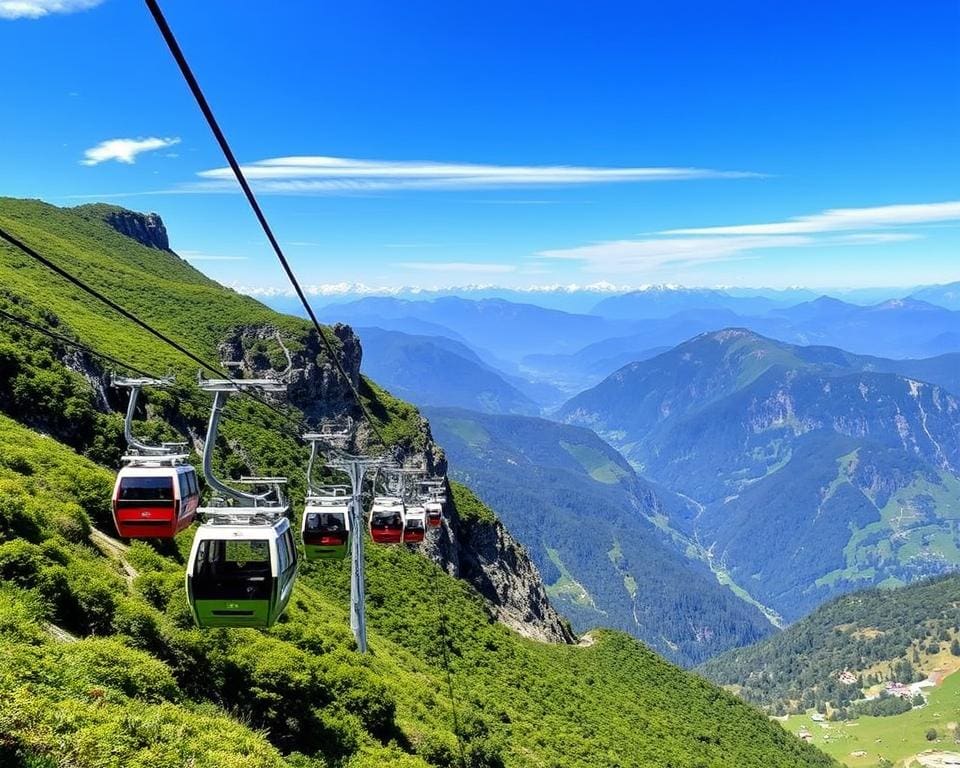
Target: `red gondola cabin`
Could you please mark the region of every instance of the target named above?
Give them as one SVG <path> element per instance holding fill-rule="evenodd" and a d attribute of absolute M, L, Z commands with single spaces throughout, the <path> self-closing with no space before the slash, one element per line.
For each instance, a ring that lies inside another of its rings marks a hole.
<path fill-rule="evenodd" d="M 402 539 L 403 543 L 418 543 L 424 540 L 426 529 L 426 512 L 424 507 L 411 507 L 406 510 L 404 524 Z"/>
<path fill-rule="evenodd" d="M 190 465 L 164 465 L 161 461 L 144 459 L 121 469 L 118 475 L 113 496 L 113 517 L 119 535 L 124 538 L 171 538 L 193 522 L 199 502 L 199 491 L 196 473 Z"/>
<path fill-rule="evenodd" d="M 443 507 L 441 503 L 436 501 L 430 501 L 425 504 L 426 516 L 429 527 L 436 528 L 442 526 L 442 513 Z"/>
<path fill-rule="evenodd" d="M 404 521 L 404 504 L 402 499 L 394 497 L 375 497 L 370 516 L 370 532 L 373 542 L 387 544 L 398 544 L 403 541 Z"/>

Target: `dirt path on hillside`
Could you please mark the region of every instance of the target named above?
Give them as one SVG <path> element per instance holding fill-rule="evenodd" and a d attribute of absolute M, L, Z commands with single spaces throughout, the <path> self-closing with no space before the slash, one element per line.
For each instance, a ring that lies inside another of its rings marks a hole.
<path fill-rule="evenodd" d="M 111 537 L 97 529 L 92 529 L 89 540 L 108 558 L 120 566 L 129 584 L 140 574 L 125 558 L 129 547 L 118 540 Z"/>

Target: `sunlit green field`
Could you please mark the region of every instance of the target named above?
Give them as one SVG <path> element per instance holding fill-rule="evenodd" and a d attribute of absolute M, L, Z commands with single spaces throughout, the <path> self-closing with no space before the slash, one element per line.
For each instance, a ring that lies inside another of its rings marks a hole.
<path fill-rule="evenodd" d="M 812 733 L 814 744 L 852 768 L 877 766 L 883 756 L 898 766 L 911 766 L 913 756 L 930 749 L 960 752 L 960 744 L 955 743 L 957 725 L 960 720 L 960 674 L 954 672 L 937 688 L 932 691 L 927 705 L 896 716 L 886 717 L 862 717 L 848 723 L 814 723 L 809 715 L 790 717 L 784 724 L 787 730 L 796 735 L 804 726 Z M 937 730 L 938 740 L 927 741 L 926 733 L 929 729 Z M 852 753 L 864 750 L 865 756 L 853 757 Z"/>

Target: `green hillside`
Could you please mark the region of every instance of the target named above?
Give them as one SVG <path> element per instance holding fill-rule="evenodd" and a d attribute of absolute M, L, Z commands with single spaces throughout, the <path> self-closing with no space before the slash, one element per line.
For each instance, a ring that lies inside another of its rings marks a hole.
<path fill-rule="evenodd" d="M 0 742 L 0 763 L 15 766 L 181 766 L 190 763 L 218 766 L 457 765 L 450 706 L 440 658 L 446 641 L 453 658 L 453 683 L 468 765 L 682 765 L 698 755 L 705 765 L 786 766 L 831 764 L 745 705 L 673 667 L 622 634 L 602 633 L 590 648 L 543 645 L 523 640 L 494 622 L 475 593 L 412 551 L 371 547 L 368 558 L 371 655 L 356 656 L 347 626 L 348 573 L 340 566 L 307 566 L 286 619 L 270 632 L 194 630 L 183 594 L 182 555 L 164 555 L 142 542 L 126 548 L 98 538 L 103 552 L 91 545 L 90 524 L 108 530 L 110 473 L 48 439 L 0 416 Z M 189 543 L 189 530 L 178 541 L 182 552 Z"/>
<path fill-rule="evenodd" d="M 344 564 L 305 564 L 286 618 L 271 630 L 198 631 L 191 622 L 183 587 L 183 559 L 192 533 L 183 532 L 174 546 L 124 545 L 108 537 L 111 469 L 121 448 L 121 423 L 100 364 L 4 319 L 0 324 L 0 406 L 9 416 L 0 416 L 0 764 L 19 767 L 168 766 L 439 766 L 813 766 L 834 764 L 749 707 L 704 681 L 677 669 L 625 635 L 599 631 L 589 646 L 550 646 L 523 639 L 492 619 L 488 606 L 471 586 L 448 575 L 413 549 L 369 547 L 367 565 L 371 654 L 356 655 L 347 622 L 348 573 Z M 305 372 L 289 398 L 307 416 L 347 407 L 342 391 L 319 374 L 328 364 L 304 322 L 280 316 L 208 281 L 171 253 L 140 245 L 101 222 L 107 208 L 57 209 L 37 201 L 0 200 L 0 223 L 206 358 L 217 360 L 217 345 L 227 340 L 256 370 L 284 364 L 272 342 L 277 331 Z M 0 306 L 139 366 L 176 370 L 187 383 L 196 371 L 149 336 L 139 332 L 0 244 Z M 302 491 L 304 452 L 272 412 L 235 397 L 225 419 L 220 471 L 290 474 L 294 503 Z M 159 436 L 201 434 L 208 402 L 182 383 L 148 397 L 139 430 Z M 388 441 L 408 450 L 430 449 L 416 410 L 365 381 L 361 387 Z M 471 520 L 482 522 L 490 514 L 463 488 L 454 497 Z M 359 366 L 359 352 L 348 332 L 336 339 L 345 362 Z M 455 702 L 463 753 L 458 748 L 451 705 Z"/>
<path fill-rule="evenodd" d="M 895 589 L 873 589 L 852 593 L 828 603 L 780 633 L 748 648 L 736 649 L 711 660 L 699 668 L 704 675 L 722 685 L 734 686 L 743 698 L 777 712 L 802 711 L 815 706 L 845 707 L 872 687 L 889 680 L 907 683 L 921 680 L 937 670 L 944 672 L 960 667 L 960 629 L 960 574 L 953 574 Z M 845 683 L 838 679 L 845 670 L 857 677 L 856 683 Z"/>

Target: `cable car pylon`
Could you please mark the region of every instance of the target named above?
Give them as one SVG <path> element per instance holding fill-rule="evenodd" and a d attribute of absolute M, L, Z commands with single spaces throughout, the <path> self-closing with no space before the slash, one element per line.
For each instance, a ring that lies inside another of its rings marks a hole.
<path fill-rule="evenodd" d="M 362 505 L 363 482 L 368 471 L 389 467 L 394 463 L 387 458 L 351 455 L 338 446 L 349 442 L 350 432 L 335 432 L 327 430 L 322 432 L 304 434 L 304 439 L 312 444 L 312 459 L 316 457 L 316 448 L 325 445 L 332 454 L 327 461 L 327 466 L 344 472 L 350 478 L 351 496 L 349 510 L 350 519 L 351 583 L 350 610 L 350 624 L 359 654 L 367 653 L 367 640 L 365 607 L 364 552 L 364 517 Z"/>

